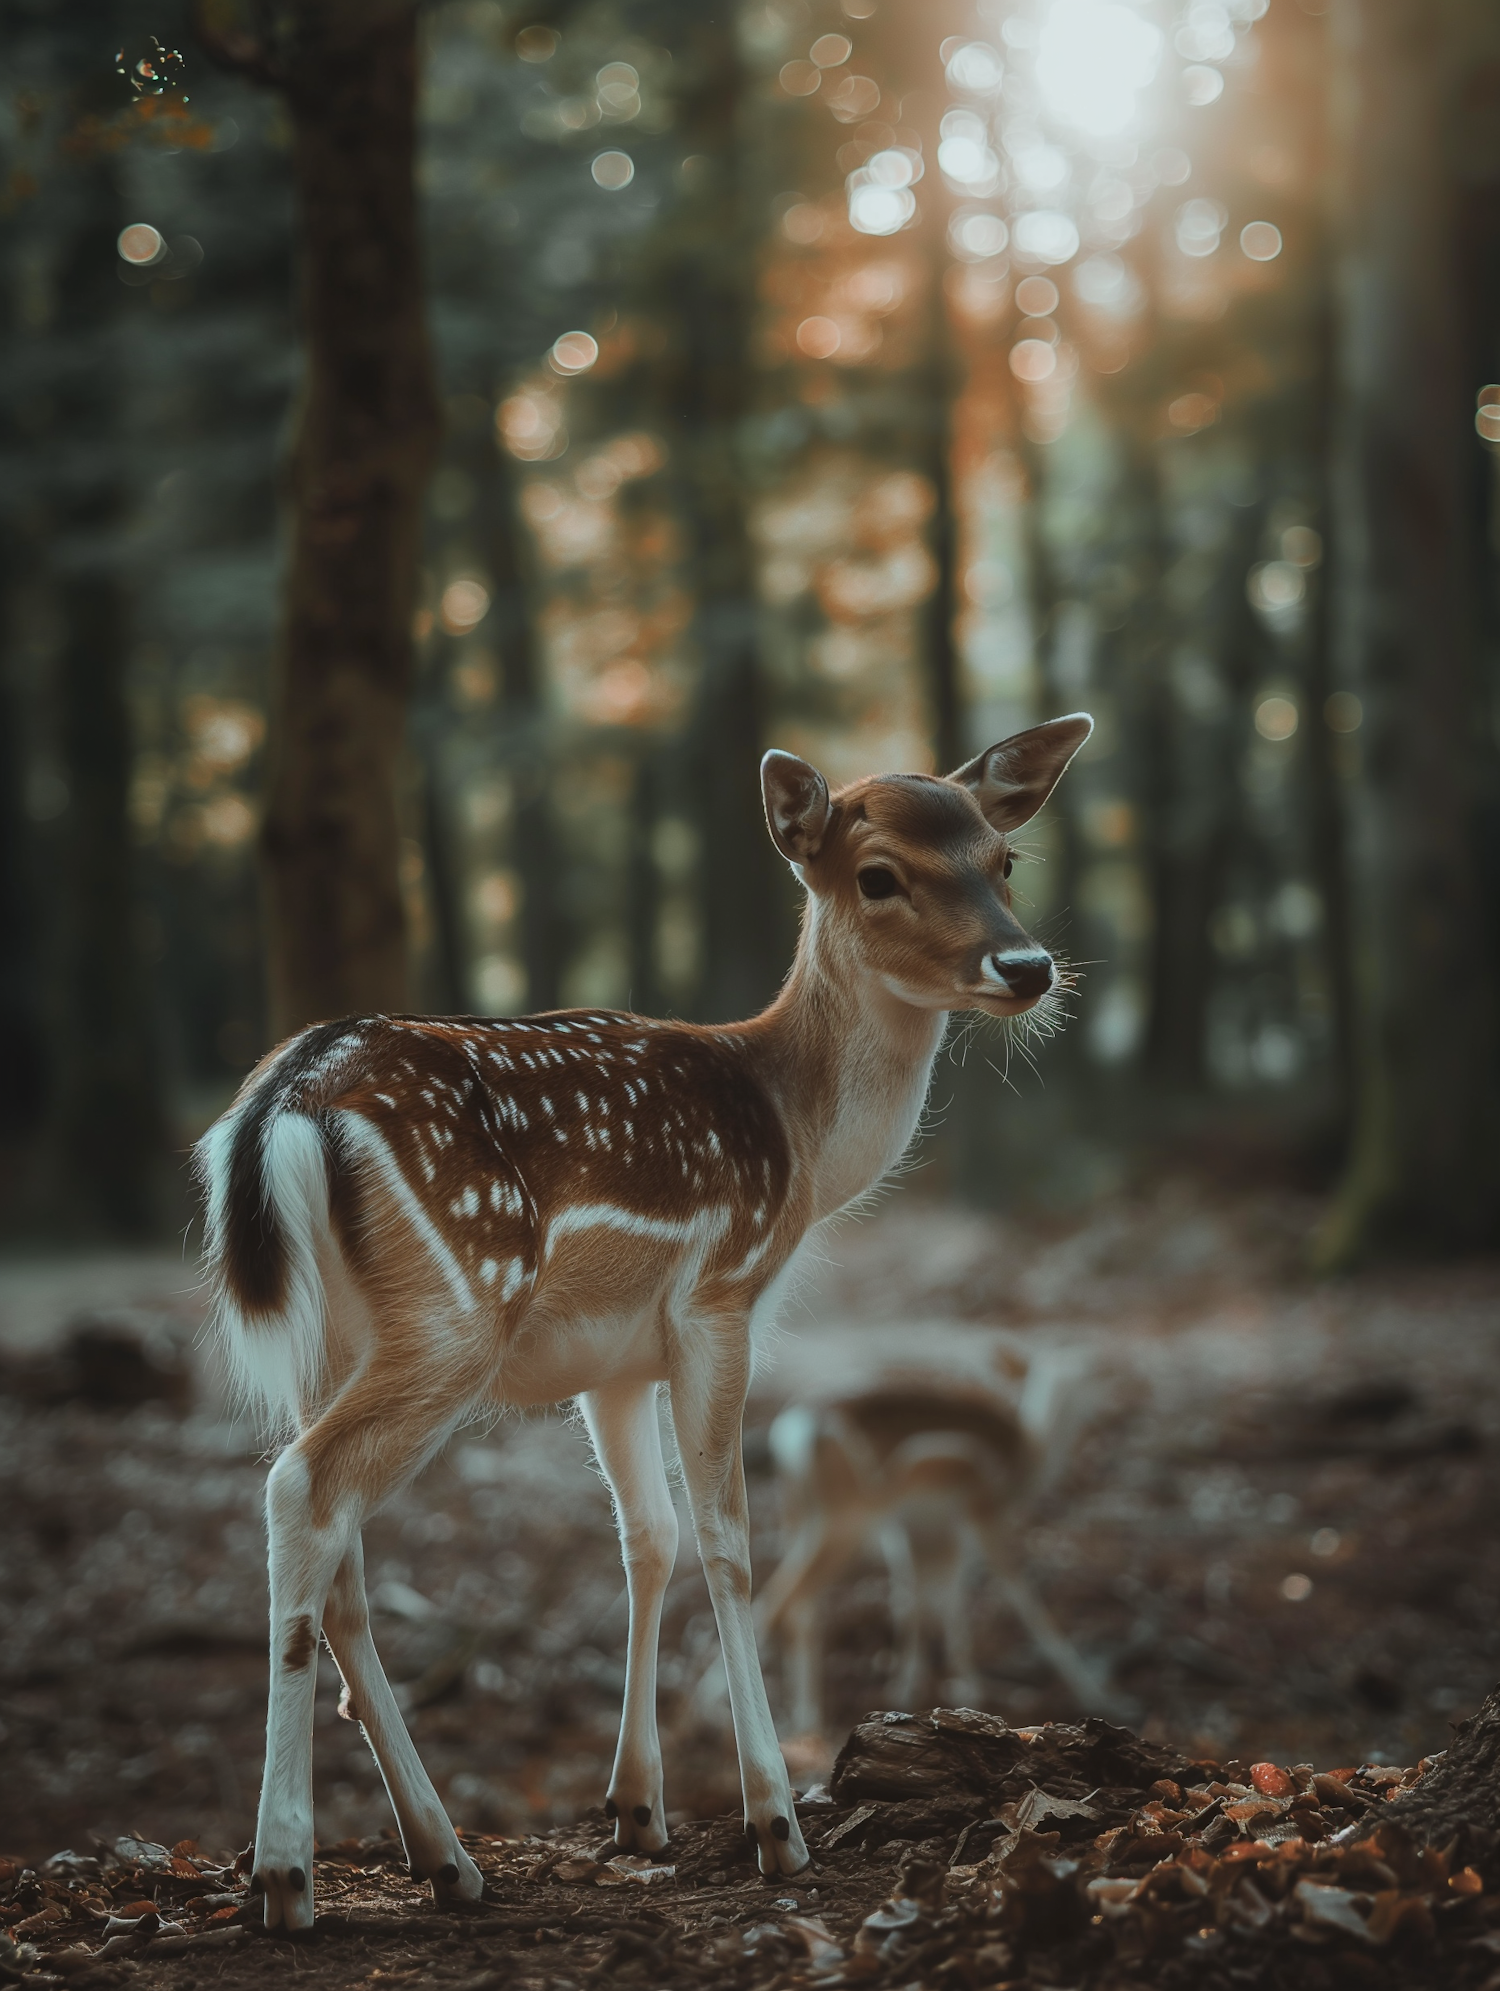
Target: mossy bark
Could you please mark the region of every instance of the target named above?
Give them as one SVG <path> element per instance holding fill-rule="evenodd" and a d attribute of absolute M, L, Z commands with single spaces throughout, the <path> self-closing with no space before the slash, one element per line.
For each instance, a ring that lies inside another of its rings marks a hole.
<path fill-rule="evenodd" d="M 1362 701 L 1363 722 L 1354 739 L 1360 765 L 1348 778 L 1356 1031 L 1354 1123 L 1348 1172 L 1317 1244 L 1323 1266 L 1349 1262 L 1379 1238 L 1445 1248 L 1493 1241 L 1500 1224 L 1495 972 L 1490 956 L 1475 823 L 1485 727 L 1474 629 L 1478 581 L 1472 469 L 1474 389 L 1458 307 L 1456 108 L 1467 69 L 1497 37 L 1486 11 L 1456 1 L 1435 14 L 1420 0 L 1341 0 L 1334 17 L 1338 403 L 1334 416 L 1333 583 L 1336 589 L 1335 676 Z"/>

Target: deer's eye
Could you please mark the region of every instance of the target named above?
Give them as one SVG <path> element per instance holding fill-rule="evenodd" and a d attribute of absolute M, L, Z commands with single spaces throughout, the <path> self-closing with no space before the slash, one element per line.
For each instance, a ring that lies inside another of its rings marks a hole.
<path fill-rule="evenodd" d="M 1004 862 L 1003 869 L 1003 876 L 1007 879 L 1012 875 L 1014 859 L 1008 855 Z"/>
<path fill-rule="evenodd" d="M 900 889 L 897 879 L 891 871 L 883 867 L 871 866 L 858 872 L 858 883 L 861 894 L 870 900 L 884 900 L 896 895 Z"/>

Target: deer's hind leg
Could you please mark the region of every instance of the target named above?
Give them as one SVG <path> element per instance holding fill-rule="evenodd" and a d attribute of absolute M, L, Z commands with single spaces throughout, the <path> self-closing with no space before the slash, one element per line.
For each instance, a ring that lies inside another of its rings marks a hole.
<path fill-rule="evenodd" d="M 266 1763 L 256 1829 L 254 1874 L 265 1896 L 265 1924 L 295 1932 L 313 1924 L 312 1728 L 318 1643 L 339 1571 L 357 1550 L 364 1517 L 411 1476 L 444 1438 L 454 1418 L 453 1400 L 413 1397 L 409 1373 L 398 1374 L 376 1362 L 275 1462 L 267 1481 L 271 1640 Z M 478 1873 L 459 1850 L 459 1874 L 477 1894 Z M 342 1629 L 347 1624 L 347 1599 L 343 1617 L 336 1602 L 333 1615 Z"/>
<path fill-rule="evenodd" d="M 477 1900 L 482 1892 L 482 1875 L 460 1844 L 421 1761 L 387 1679 L 371 1635 L 364 1581 L 362 1546 L 358 1539 L 339 1567 L 325 1608 L 324 1631 L 346 1687 L 340 1712 L 359 1723 L 375 1757 L 395 1814 L 413 1875 L 429 1880 L 437 1899 Z"/>
<path fill-rule="evenodd" d="M 667 1844 L 661 1756 L 656 1713 L 656 1679 L 661 1613 L 678 1546 L 678 1523 L 666 1476 L 658 1426 L 655 1383 L 627 1383 L 591 1392 L 579 1399 L 599 1463 L 613 1495 L 627 1583 L 629 1614 L 626 1681 L 618 1744 L 605 1809 L 615 1821 L 616 1843 L 623 1848 L 655 1854 Z"/>

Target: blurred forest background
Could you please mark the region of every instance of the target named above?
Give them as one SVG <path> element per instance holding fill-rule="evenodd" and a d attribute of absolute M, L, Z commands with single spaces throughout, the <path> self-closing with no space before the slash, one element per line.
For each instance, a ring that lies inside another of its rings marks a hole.
<path fill-rule="evenodd" d="M 770 996 L 790 958 L 797 904 L 761 824 L 755 763 L 769 744 L 805 753 L 831 776 L 947 766 L 1041 716 L 1086 707 L 1099 726 L 1017 872 L 1034 929 L 1082 965 L 1077 1020 L 1031 1073 L 986 1036 L 939 1070 L 927 1181 L 982 1204 L 1025 1194 L 1072 1205 L 1117 1186 L 1143 1153 L 1252 1158 L 1329 1192 L 1317 1253 L 1331 1266 L 1396 1236 L 1444 1249 L 1494 1241 L 1500 1164 L 1496 960 L 1500 859 L 1500 14 L 1479 0 L 460 0 L 432 6 L 9 0 L 4 104 L 3 665 L 0 687 L 0 1176 L 10 1237 L 160 1235 L 188 1212 L 180 1155 L 281 1030 L 341 1006 L 496 1012 L 602 1003 L 715 1020 Z"/>

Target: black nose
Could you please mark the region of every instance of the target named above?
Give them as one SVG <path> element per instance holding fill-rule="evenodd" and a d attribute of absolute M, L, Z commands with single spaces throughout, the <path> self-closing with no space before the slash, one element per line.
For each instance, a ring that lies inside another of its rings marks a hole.
<path fill-rule="evenodd" d="M 1053 980 L 1053 963 L 1046 951 L 1034 950 L 1022 952 L 999 952 L 989 956 L 989 964 L 993 972 L 999 976 L 1015 997 L 1025 1000 L 1039 998 L 1050 990 Z"/>

